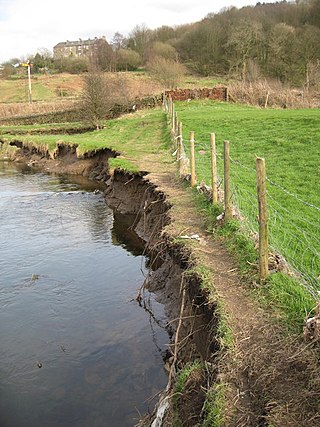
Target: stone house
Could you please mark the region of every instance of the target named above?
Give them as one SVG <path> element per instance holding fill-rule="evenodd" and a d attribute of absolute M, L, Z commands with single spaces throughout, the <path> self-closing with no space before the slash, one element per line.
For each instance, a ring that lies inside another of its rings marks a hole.
<path fill-rule="evenodd" d="M 84 40 L 80 39 L 76 41 L 68 41 L 59 43 L 53 47 L 53 55 L 54 59 L 73 57 L 91 56 L 97 51 L 98 47 L 101 42 L 107 42 L 104 36 L 100 38 L 96 37 L 94 39 L 90 39 Z"/>

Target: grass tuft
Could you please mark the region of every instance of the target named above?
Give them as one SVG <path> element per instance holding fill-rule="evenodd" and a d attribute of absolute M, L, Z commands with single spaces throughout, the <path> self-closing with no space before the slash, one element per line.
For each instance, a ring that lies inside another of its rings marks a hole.
<path fill-rule="evenodd" d="M 256 291 L 260 300 L 278 313 L 278 318 L 286 325 L 288 330 L 297 333 L 301 333 L 304 321 L 308 316 L 314 312 L 315 304 L 314 299 L 300 283 L 294 278 L 280 272 L 270 275 L 265 286 Z"/>
<path fill-rule="evenodd" d="M 226 405 L 225 398 L 225 384 L 216 384 L 207 392 L 206 399 L 204 407 L 205 418 L 203 423 L 203 427 L 220 427 L 224 425 L 224 410 Z"/>
<path fill-rule="evenodd" d="M 126 171 L 126 172 L 135 173 L 139 172 L 139 167 L 138 169 L 137 165 L 126 159 L 120 158 L 110 158 L 108 162 L 110 171 L 112 170 L 119 169 Z"/>
<path fill-rule="evenodd" d="M 202 369 L 203 365 L 201 361 L 199 360 L 194 361 L 194 362 L 186 364 L 186 365 L 182 370 L 178 372 L 177 377 L 175 383 L 175 393 L 179 394 L 184 392 L 185 386 L 186 383 L 191 374 L 196 370 Z"/>

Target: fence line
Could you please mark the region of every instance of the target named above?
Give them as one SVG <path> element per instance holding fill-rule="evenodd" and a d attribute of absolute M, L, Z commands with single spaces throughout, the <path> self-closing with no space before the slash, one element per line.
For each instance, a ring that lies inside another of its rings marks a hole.
<path fill-rule="evenodd" d="M 164 109 L 167 114 L 167 121 L 171 131 L 173 144 L 177 152 L 180 176 L 191 177 L 192 171 L 192 185 L 204 186 L 211 188 L 212 203 L 224 203 L 224 220 L 229 220 L 234 216 L 238 216 L 244 225 L 257 242 L 260 238 L 259 250 L 261 250 L 261 214 L 258 210 L 259 202 L 257 188 L 257 169 L 243 164 L 238 160 L 233 158 L 227 150 L 223 153 L 218 152 L 216 147 L 215 134 L 211 134 L 207 141 L 199 141 L 193 131 L 190 135 L 190 139 L 184 139 L 182 135 L 182 124 L 174 107 L 172 100 L 164 98 Z M 264 249 L 264 267 L 259 267 L 261 281 L 265 279 L 269 270 L 283 270 L 290 273 L 294 273 L 299 278 L 301 283 L 315 299 L 320 299 L 320 240 L 316 235 L 320 227 L 319 215 L 320 207 L 306 201 L 266 176 L 265 180 L 268 187 L 265 191 L 268 205 L 268 216 L 267 227 L 269 232 L 265 240 L 269 240 L 269 249 Z M 301 209 L 310 209 L 306 215 L 297 216 L 296 203 L 301 203 Z M 226 183 L 225 166 L 230 168 L 230 181 Z M 283 200 L 291 200 L 288 206 L 284 206 Z M 230 199 L 232 203 L 232 208 L 225 203 Z M 190 155 L 194 148 L 194 155 Z M 232 142 L 230 150 L 232 154 Z"/>

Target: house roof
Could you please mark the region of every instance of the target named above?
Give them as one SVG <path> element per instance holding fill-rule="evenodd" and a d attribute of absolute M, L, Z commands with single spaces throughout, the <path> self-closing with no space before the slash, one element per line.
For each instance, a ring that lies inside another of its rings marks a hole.
<path fill-rule="evenodd" d="M 97 37 L 93 39 L 82 40 L 80 39 L 76 41 L 69 41 L 61 42 L 54 46 L 54 49 L 57 48 L 71 47 L 78 46 L 89 45 L 93 45 L 99 40 Z"/>

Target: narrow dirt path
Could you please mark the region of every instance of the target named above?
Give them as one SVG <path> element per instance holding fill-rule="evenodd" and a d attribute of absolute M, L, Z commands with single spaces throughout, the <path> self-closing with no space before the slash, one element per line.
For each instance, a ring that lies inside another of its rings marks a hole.
<path fill-rule="evenodd" d="M 190 190 L 183 185 L 176 177 L 174 166 L 155 164 L 156 159 L 152 159 L 153 169 L 157 171 L 150 174 L 145 178 L 156 184 L 158 189 L 166 194 L 172 206 L 170 211 L 171 223 L 165 230 L 173 239 L 183 235 L 199 234 L 201 240 L 193 245 L 193 255 L 209 268 L 212 274 L 212 283 L 214 292 L 225 308 L 225 312 L 234 338 L 234 345 L 220 362 L 219 371 L 219 380 L 226 385 L 228 402 L 224 425 L 241 427 L 256 426 L 302 426 L 315 427 L 320 425 L 320 373 L 316 352 L 302 340 L 302 336 L 288 336 L 268 313 L 249 295 L 249 285 L 242 281 L 235 262 L 223 245 L 205 230 L 205 219 L 196 205 Z M 145 159 L 145 170 L 150 169 L 150 159 Z"/>

